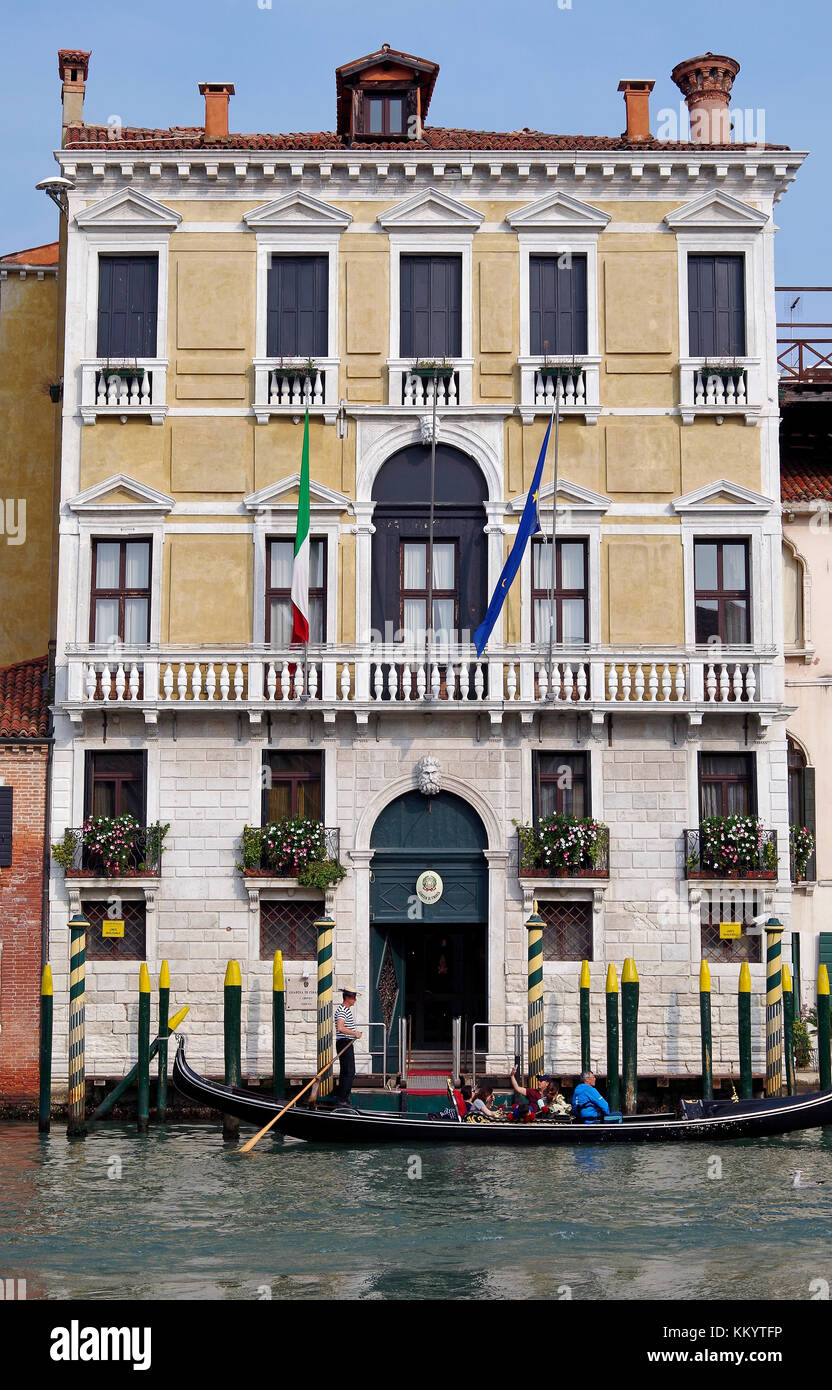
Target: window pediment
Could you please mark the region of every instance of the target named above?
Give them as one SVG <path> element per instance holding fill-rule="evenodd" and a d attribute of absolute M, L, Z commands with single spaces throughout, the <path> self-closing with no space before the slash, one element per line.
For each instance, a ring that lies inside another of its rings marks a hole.
<path fill-rule="evenodd" d="M 133 188 L 128 188 L 95 203 L 76 214 L 75 221 L 81 229 L 91 231 L 172 231 L 182 222 L 180 214 Z"/>
<path fill-rule="evenodd" d="M 609 498 L 561 478 L 558 482 L 557 502 L 559 508 L 566 508 L 573 514 L 600 519 L 612 503 Z M 541 486 L 538 503 L 539 511 L 545 507 L 551 509 L 553 488 L 553 484 L 550 482 Z M 528 494 L 522 494 L 510 500 L 508 507 L 509 512 L 522 513 Z"/>
<path fill-rule="evenodd" d="M 244 498 L 242 503 L 250 512 L 262 512 L 274 510 L 293 510 L 297 509 L 300 474 L 296 472 Z M 354 505 L 350 498 L 333 489 L 328 488 L 310 479 L 310 505 L 313 512 L 321 513 L 326 512 L 341 514 L 354 512 Z"/>
<path fill-rule="evenodd" d="M 429 230 L 474 232 L 484 220 L 483 214 L 437 190 L 430 189 L 395 204 L 377 215 L 377 223 L 387 231 L 410 231 Z"/>
<path fill-rule="evenodd" d="M 253 230 L 272 230 L 341 232 L 346 229 L 353 219 L 351 214 L 303 192 L 297 191 L 252 210 L 244 215 L 243 220 Z"/>
<path fill-rule="evenodd" d="M 68 501 L 67 506 L 73 512 L 82 514 L 129 513 L 150 514 L 169 513 L 175 505 L 173 498 L 131 478 L 123 473 L 119 473 L 87 489 Z"/>
<path fill-rule="evenodd" d="M 735 483 L 722 479 L 673 500 L 672 507 L 677 514 L 685 515 L 721 511 L 751 512 L 761 514 L 769 513 L 777 505 L 773 500 Z"/>
<path fill-rule="evenodd" d="M 591 205 L 560 192 L 555 192 L 507 215 L 505 221 L 518 232 L 575 232 L 582 231 L 601 233 L 610 221 L 610 215 Z"/>
<path fill-rule="evenodd" d="M 664 221 L 673 231 L 744 231 L 757 232 L 768 224 L 770 217 L 746 203 L 722 191 L 713 191 L 665 215 Z"/>

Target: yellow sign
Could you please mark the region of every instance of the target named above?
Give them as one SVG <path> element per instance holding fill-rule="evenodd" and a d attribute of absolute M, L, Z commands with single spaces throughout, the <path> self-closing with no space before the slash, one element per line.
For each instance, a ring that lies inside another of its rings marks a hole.
<path fill-rule="evenodd" d="M 111 920 L 105 919 L 102 923 L 102 936 L 105 938 L 124 938 L 124 920 Z"/>
<path fill-rule="evenodd" d="M 737 922 L 720 922 L 720 939 L 738 939 L 742 934 L 742 924 Z"/>

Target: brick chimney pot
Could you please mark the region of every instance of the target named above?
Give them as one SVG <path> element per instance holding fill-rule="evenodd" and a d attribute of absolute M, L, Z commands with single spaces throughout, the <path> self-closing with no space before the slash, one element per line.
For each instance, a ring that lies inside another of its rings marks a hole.
<path fill-rule="evenodd" d="M 199 83 L 199 91 L 205 98 L 205 134 L 206 138 L 226 137 L 229 133 L 228 109 L 230 96 L 235 94 L 234 83 Z"/>
<path fill-rule="evenodd" d="M 733 83 L 740 69 L 740 64 L 729 56 L 707 53 L 678 63 L 671 72 L 671 78 L 684 95 L 691 119 L 691 138 L 694 143 L 719 145 L 730 143 L 730 95 Z"/>
<path fill-rule="evenodd" d="M 649 98 L 655 84 L 653 80 L 622 80 L 617 89 L 624 94 L 627 127 L 621 138 L 635 143 L 651 140 L 649 106 Z"/>

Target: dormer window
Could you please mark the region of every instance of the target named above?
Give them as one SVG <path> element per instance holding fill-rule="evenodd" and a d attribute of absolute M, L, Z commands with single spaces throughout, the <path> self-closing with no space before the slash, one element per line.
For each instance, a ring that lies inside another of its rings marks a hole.
<path fill-rule="evenodd" d="M 405 129 L 406 94 L 402 93 L 365 96 L 365 133 L 387 136 L 404 135 Z"/>

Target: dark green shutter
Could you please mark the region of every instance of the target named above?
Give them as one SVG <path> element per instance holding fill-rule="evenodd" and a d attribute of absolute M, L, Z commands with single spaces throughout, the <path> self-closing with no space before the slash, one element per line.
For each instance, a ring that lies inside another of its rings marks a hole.
<path fill-rule="evenodd" d="M 803 769 L 803 803 L 804 823 L 816 840 L 815 768 L 812 766 L 808 766 Z M 817 880 L 817 852 L 815 848 L 807 864 L 806 871 L 806 877 L 808 881 Z"/>
<path fill-rule="evenodd" d="M 819 935 L 819 964 L 826 964 L 832 975 L 832 932 L 821 932 Z"/>

